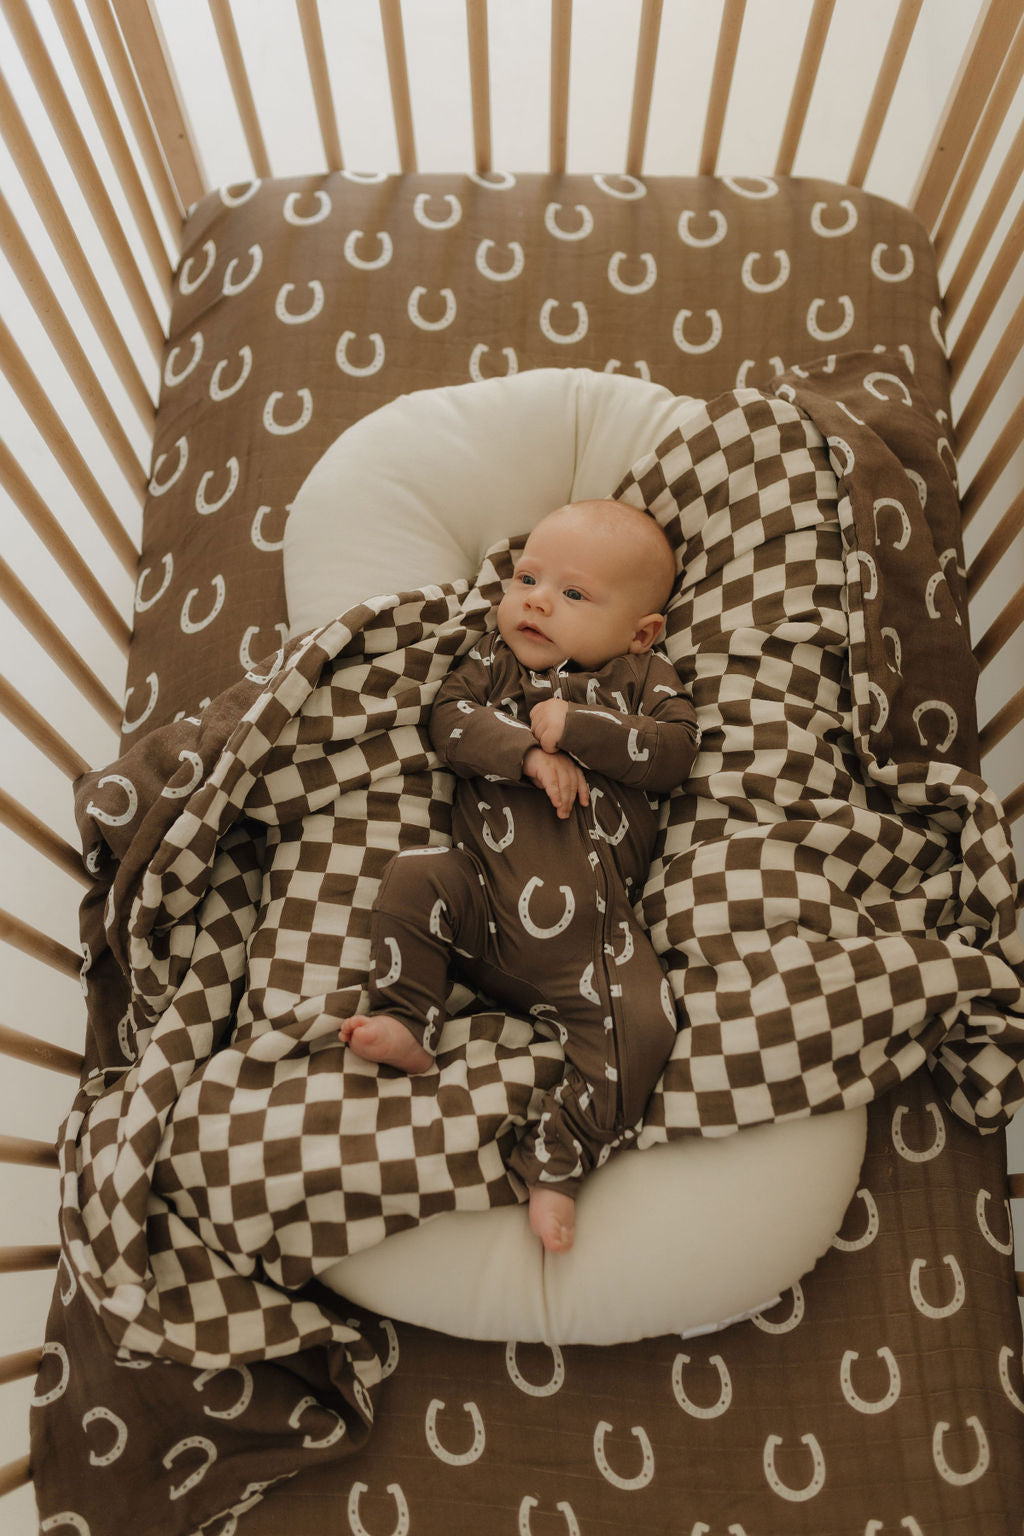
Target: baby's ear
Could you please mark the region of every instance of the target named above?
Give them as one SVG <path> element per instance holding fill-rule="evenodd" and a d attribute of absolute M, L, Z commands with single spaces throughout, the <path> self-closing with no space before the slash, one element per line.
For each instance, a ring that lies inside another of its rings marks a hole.
<path fill-rule="evenodd" d="M 664 627 L 665 621 L 664 616 L 660 614 L 650 614 L 643 617 L 639 622 L 629 648 L 631 653 L 641 654 L 650 650 L 659 637 Z"/>

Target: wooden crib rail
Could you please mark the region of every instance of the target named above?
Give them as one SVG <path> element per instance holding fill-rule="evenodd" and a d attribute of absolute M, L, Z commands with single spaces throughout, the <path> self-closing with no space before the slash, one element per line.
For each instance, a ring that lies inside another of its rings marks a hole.
<path fill-rule="evenodd" d="M 17 536 L 0 551 L 0 598 L 18 642 L 0 680 L 0 828 L 25 875 L 17 900 L 0 901 L 0 939 L 8 972 L 53 998 L 46 1039 L 21 1032 L 0 1016 L 0 1057 L 17 1082 L 71 1081 L 82 1070 L 76 910 L 85 878 L 76 849 L 67 781 L 116 753 L 135 593 L 138 542 L 171 286 L 185 211 L 215 185 L 278 173 L 287 154 L 256 44 L 268 18 L 294 33 L 293 97 L 308 96 L 316 128 L 303 167 L 339 171 L 362 156 L 365 170 L 526 170 L 701 174 L 821 175 L 893 196 L 916 209 L 940 256 L 976 655 L 983 669 L 980 699 L 985 770 L 1024 831 L 1024 296 L 1024 0 L 964 0 L 964 53 L 955 64 L 942 51 L 946 10 L 898 0 L 878 37 L 873 78 L 855 94 L 836 42 L 861 0 L 814 0 L 810 7 L 772 8 L 792 31 L 784 81 L 756 51 L 765 9 L 739 0 L 693 6 L 678 0 L 631 0 L 631 44 L 616 62 L 626 80 L 620 106 L 582 88 L 591 5 L 547 0 L 529 61 L 547 91 L 547 118 L 539 138 L 522 118 L 509 130 L 508 26 L 521 24 L 515 0 L 465 0 L 464 11 L 446 7 L 446 53 L 464 73 L 463 162 L 438 161 L 436 124 L 423 85 L 423 11 L 409 0 L 377 0 L 378 34 L 358 37 L 365 59 L 339 43 L 346 8 L 309 0 L 264 9 L 236 0 L 205 0 L 212 58 L 181 46 L 177 0 L 0 0 L 0 134 L 15 172 L 0 185 L 0 254 L 11 297 L 0 319 L 0 387 L 6 391 L 0 442 L 0 499 Z M 385 81 L 387 130 L 365 163 L 351 69 Z M 55 1178 L 50 1144 L 1 1125 L 0 1164 Z M 0 1253 L 0 1273 L 16 1278 L 55 1266 L 57 1247 L 11 1235 Z M 900 189 L 889 180 L 893 135 L 920 131 L 921 157 Z M 211 67 L 220 73 L 227 135 L 206 131 L 202 92 Z M 754 83 L 767 86 L 755 151 L 738 131 L 754 68 Z M 929 58 L 943 77 L 944 102 L 920 125 L 922 69 Z M 696 105 L 692 131 L 665 135 L 666 111 L 683 91 Z M 0 1358 L 0 1384 L 22 1381 L 36 1369 L 38 1350 Z M 23 1485 L 30 1473 L 26 1457 L 0 1467 L 0 1494 Z M 848 109 L 834 134 L 820 131 L 822 105 L 847 95 Z M 621 150 L 590 158 L 620 112 Z M 1010 1181 L 1019 1216 L 1024 1173 Z"/>

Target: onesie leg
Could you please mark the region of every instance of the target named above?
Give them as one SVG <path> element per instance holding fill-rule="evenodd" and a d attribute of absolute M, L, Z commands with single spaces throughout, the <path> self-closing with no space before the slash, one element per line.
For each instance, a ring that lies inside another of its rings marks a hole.
<path fill-rule="evenodd" d="M 385 872 L 371 918 L 370 1013 L 343 1020 L 340 1037 L 360 1055 L 417 1073 L 430 1067 L 443 1019 L 451 950 L 460 940 L 472 946 L 483 930 L 482 892 L 472 860 L 455 848 L 396 855 Z"/>

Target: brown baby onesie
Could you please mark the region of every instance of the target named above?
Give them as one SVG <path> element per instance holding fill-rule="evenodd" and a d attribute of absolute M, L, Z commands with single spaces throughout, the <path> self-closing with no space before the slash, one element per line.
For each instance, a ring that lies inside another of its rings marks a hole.
<path fill-rule="evenodd" d="M 615 657 L 597 672 L 578 671 L 571 662 L 542 673 L 524 668 L 497 633 L 488 633 L 443 682 L 433 706 L 429 735 L 439 756 L 459 777 L 453 812 L 453 847 L 399 853 L 384 872 L 372 926 L 371 1010 L 398 1017 L 429 1050 L 436 1049 L 451 962 L 469 983 L 510 1010 L 542 1021 L 556 1031 L 565 1049 L 566 1071 L 512 1155 L 510 1166 L 528 1184 L 554 1184 L 572 1196 L 586 1173 L 639 1122 L 676 1037 L 676 1014 L 667 977 L 632 908 L 646 878 L 657 829 L 657 799 L 687 779 L 700 740 L 695 713 L 670 662 L 658 652 Z M 544 791 L 522 775 L 523 757 L 537 742 L 528 724 L 532 706 L 553 696 L 569 703 L 561 747 L 584 767 L 591 801 L 560 820 Z"/>

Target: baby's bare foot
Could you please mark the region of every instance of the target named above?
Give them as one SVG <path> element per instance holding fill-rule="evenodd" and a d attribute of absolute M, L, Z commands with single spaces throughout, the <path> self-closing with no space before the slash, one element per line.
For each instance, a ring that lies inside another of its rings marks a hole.
<path fill-rule="evenodd" d="M 533 1186 L 529 1195 L 529 1218 L 531 1227 L 547 1251 L 556 1253 L 569 1251 L 573 1245 L 575 1218 L 575 1201 L 560 1190 Z"/>
<path fill-rule="evenodd" d="M 420 1045 L 407 1027 L 399 1020 L 387 1015 L 356 1015 L 342 1021 L 338 1036 L 355 1054 L 366 1060 L 394 1066 L 412 1075 L 418 1075 L 428 1070 L 433 1064 L 433 1057 Z"/>

